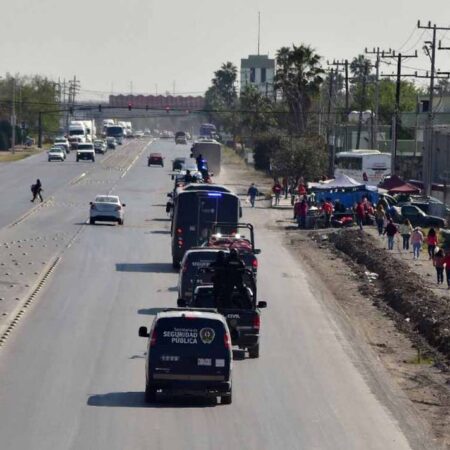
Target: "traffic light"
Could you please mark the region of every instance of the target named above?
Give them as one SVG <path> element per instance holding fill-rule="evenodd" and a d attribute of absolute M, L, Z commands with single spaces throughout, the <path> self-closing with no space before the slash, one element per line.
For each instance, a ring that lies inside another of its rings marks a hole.
<path fill-rule="evenodd" d="M 102 106 L 100 103 L 98 106 L 98 110 L 101 114 L 102 110 Z"/>
<path fill-rule="evenodd" d="M 132 104 L 130 103 L 128 103 L 128 110 L 131 111 L 132 109 Z"/>

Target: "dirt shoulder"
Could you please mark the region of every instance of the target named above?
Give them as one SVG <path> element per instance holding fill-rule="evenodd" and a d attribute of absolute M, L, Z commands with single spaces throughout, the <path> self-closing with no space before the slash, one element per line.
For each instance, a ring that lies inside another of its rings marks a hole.
<path fill-rule="evenodd" d="M 447 358 L 434 347 L 419 332 L 417 325 L 420 321 L 420 316 L 413 318 L 410 311 L 403 311 L 386 300 L 390 289 L 396 289 L 401 279 L 411 292 L 420 291 L 422 297 L 436 296 L 432 291 L 428 276 L 412 273 L 413 267 L 406 265 L 398 270 L 400 261 L 385 251 L 375 237 L 367 236 L 368 243 L 373 239 L 372 248 L 379 251 L 378 260 L 386 267 L 395 267 L 396 277 L 387 287 L 381 274 L 367 267 L 363 260 L 348 255 L 348 248 L 344 248 L 348 242 L 356 242 L 359 232 L 355 229 L 348 230 L 349 235 L 336 246 L 336 239 L 330 236 L 330 232 L 322 230 L 312 232 L 298 230 L 293 222 L 291 209 L 272 209 L 267 212 L 273 220 L 267 227 L 281 234 L 287 248 L 301 260 L 314 279 L 323 280 L 323 286 L 333 292 L 335 303 L 328 305 L 344 325 L 351 341 L 363 339 L 411 402 L 412 408 L 420 419 L 428 425 L 435 439 L 433 444 L 439 448 L 450 449 L 450 376 Z M 269 177 L 248 167 L 235 154 L 228 154 L 225 159 L 227 183 L 232 185 L 237 193 L 244 197 L 249 184 L 253 181 L 263 192 L 268 192 L 272 183 Z M 443 303 L 438 300 L 433 311 L 421 310 L 426 317 L 441 316 L 448 321 L 450 309 L 447 302 L 447 312 L 435 308 Z M 363 254 L 372 252 L 361 244 L 356 246 Z M 418 278 L 417 284 L 408 284 L 410 280 Z M 439 343 L 446 342 L 443 336 Z"/>
<path fill-rule="evenodd" d="M 33 155 L 40 153 L 46 149 L 39 149 L 36 147 L 27 148 L 25 149 L 21 147 L 16 147 L 14 154 L 10 151 L 0 151 L 0 163 L 7 163 L 21 160 Z"/>

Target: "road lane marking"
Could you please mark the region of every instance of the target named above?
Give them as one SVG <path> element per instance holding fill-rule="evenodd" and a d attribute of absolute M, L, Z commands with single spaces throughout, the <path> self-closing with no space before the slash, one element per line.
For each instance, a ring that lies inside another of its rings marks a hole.
<path fill-rule="evenodd" d="M 11 228 L 23 222 L 36 212 L 41 208 L 48 205 L 50 202 L 54 200 L 54 199 L 53 195 L 42 202 L 34 206 L 33 208 L 29 210 L 18 219 L 5 227 L 7 228 Z"/>

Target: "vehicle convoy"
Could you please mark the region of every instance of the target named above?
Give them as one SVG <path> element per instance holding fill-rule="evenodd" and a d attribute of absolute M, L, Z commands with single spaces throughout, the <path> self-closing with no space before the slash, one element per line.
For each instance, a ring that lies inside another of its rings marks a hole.
<path fill-rule="evenodd" d="M 90 202 L 90 217 L 89 221 L 91 225 L 92 225 L 99 221 L 106 222 L 116 222 L 120 225 L 124 225 L 124 208 L 126 205 L 121 203 L 118 196 L 110 195 L 98 195 L 93 202 Z"/>
<path fill-rule="evenodd" d="M 149 332 L 146 327 L 139 327 L 139 336 L 148 338 L 146 366 L 145 400 L 149 403 L 156 402 L 158 392 L 169 394 L 203 396 L 213 398 L 221 397 L 221 404 L 232 404 L 232 353 L 230 332 L 225 318 L 213 310 L 206 310 L 201 311 L 186 309 L 175 309 L 157 313 Z"/>
<path fill-rule="evenodd" d="M 395 217 L 396 221 L 401 221 L 405 219 L 408 219 L 413 227 L 419 226 L 420 227 L 432 227 L 443 228 L 447 227 L 447 220 L 443 218 L 426 214 L 422 209 L 415 205 L 404 205 L 400 207 L 395 207 L 398 217 Z"/>
<path fill-rule="evenodd" d="M 91 143 L 80 143 L 77 145 L 76 154 L 76 160 L 77 162 L 81 160 L 89 160 L 93 162 L 95 162 L 95 152 L 94 145 Z"/>
<path fill-rule="evenodd" d="M 191 149 L 192 157 L 195 158 L 199 157 L 200 154 L 203 159 L 207 161 L 208 165 L 208 169 L 216 175 L 220 174 L 221 167 L 222 153 L 222 145 L 218 142 L 212 139 L 203 139 L 195 142 Z"/>
<path fill-rule="evenodd" d="M 118 145 L 122 145 L 123 144 L 124 134 L 124 130 L 123 126 L 119 125 L 115 125 L 111 126 L 106 127 L 106 134 L 107 138 L 110 137 L 115 139 Z"/>
<path fill-rule="evenodd" d="M 227 266 L 210 268 L 215 265 L 213 264 L 208 268 L 200 268 L 193 286 L 193 293 L 190 299 L 179 298 L 177 302 L 179 307 L 204 308 L 214 308 L 226 318 L 231 334 L 232 344 L 243 350 L 247 350 L 250 358 L 258 358 L 260 353 L 260 337 L 261 309 L 266 308 L 268 304 L 264 301 L 257 301 L 257 295 L 256 282 L 252 271 L 247 269 L 231 269 L 239 273 L 242 280 L 242 285 L 233 287 L 233 283 L 230 279 L 231 272 L 227 274 Z M 212 272 L 214 283 L 204 284 L 204 275 L 208 272 Z M 219 276 L 225 279 L 219 282 Z"/>
<path fill-rule="evenodd" d="M 241 209 L 239 197 L 233 193 L 209 191 L 194 190 L 179 193 L 174 204 L 171 232 L 172 240 L 172 264 L 177 269 L 186 251 L 193 247 L 201 245 L 208 241 L 214 224 L 218 222 L 230 224 L 224 231 L 232 232 L 237 224 L 241 215 Z"/>

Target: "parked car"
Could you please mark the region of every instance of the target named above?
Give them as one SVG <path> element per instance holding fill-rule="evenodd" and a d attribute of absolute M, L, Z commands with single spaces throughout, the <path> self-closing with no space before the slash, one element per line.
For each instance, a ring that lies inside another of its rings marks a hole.
<path fill-rule="evenodd" d="M 149 157 L 148 158 L 148 166 L 154 165 L 158 165 L 162 167 L 164 167 L 164 159 L 161 153 L 150 153 Z"/>
<path fill-rule="evenodd" d="M 447 220 L 440 217 L 434 216 L 429 215 L 422 211 L 418 206 L 412 205 L 405 205 L 400 207 L 399 211 L 402 219 L 409 219 L 413 227 L 419 226 L 420 227 L 432 227 L 443 228 L 447 227 Z"/>
<path fill-rule="evenodd" d="M 90 203 L 90 224 L 93 225 L 98 221 L 109 222 L 116 222 L 120 225 L 124 225 L 124 209 L 123 209 L 126 205 L 121 203 L 118 196 L 110 195 L 97 195 L 94 201 Z"/>

